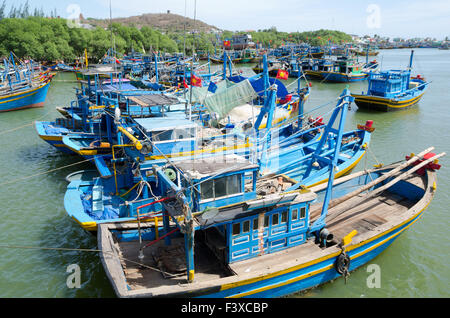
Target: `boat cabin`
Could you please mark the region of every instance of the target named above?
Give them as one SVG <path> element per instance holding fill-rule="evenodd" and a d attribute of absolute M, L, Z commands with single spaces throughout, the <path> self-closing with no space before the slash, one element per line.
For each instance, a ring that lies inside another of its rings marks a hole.
<path fill-rule="evenodd" d="M 384 97 L 389 97 L 394 96 L 409 89 L 410 75 L 410 70 L 390 70 L 390 71 L 375 73 L 370 73 L 369 77 L 368 90 L 367 95 L 377 96 Z"/>
<path fill-rule="evenodd" d="M 190 152 L 197 149 L 197 134 L 198 124 L 185 118 L 184 112 L 175 112 L 171 113 L 167 113 L 167 116 L 163 117 L 137 118 L 135 120 L 138 128 L 146 134 L 148 138 L 150 138 L 154 146 L 153 153 L 148 155 L 154 155 L 158 156 L 164 154 L 170 154 L 184 152 Z"/>
<path fill-rule="evenodd" d="M 282 250 L 305 242 L 309 224 L 309 204 L 317 199 L 317 195 L 308 191 L 295 191 L 284 193 L 286 179 L 279 176 L 264 180 L 257 180 L 258 166 L 237 155 L 228 155 L 189 160 L 176 163 L 176 168 L 169 167 L 164 170 L 167 179 L 159 184 L 162 188 L 166 187 L 168 194 L 170 188 L 187 189 L 185 193 L 192 211 L 195 232 L 223 264 L 227 264 Z M 180 211 L 164 205 L 172 217 L 180 217 Z"/>

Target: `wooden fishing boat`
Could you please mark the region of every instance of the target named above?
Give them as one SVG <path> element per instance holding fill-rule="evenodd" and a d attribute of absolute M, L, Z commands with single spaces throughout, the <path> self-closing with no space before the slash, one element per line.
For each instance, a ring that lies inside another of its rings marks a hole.
<path fill-rule="evenodd" d="M 434 196 L 436 189 L 436 170 L 440 168 L 437 159 L 443 156 L 430 153 L 431 148 L 418 155 L 407 156 L 407 160 L 380 168 L 359 172 L 334 181 L 332 168 L 330 174 L 330 180 L 327 185 L 296 191 L 287 190 L 255 197 L 252 192 L 256 189 L 247 182 L 250 191 L 240 195 L 242 202 L 229 206 L 221 205 L 203 210 L 196 196 L 191 197 L 182 183 L 173 182 L 160 170 L 155 170 L 159 180 L 167 186 L 168 196 L 161 202 L 165 211 L 161 223 L 149 223 L 146 217 L 136 224 L 100 224 L 98 232 L 98 247 L 105 272 L 118 297 L 280 297 L 311 288 L 343 276 L 346 280 L 350 273 L 370 261 L 382 252 L 402 233 L 413 225 L 422 215 Z M 213 184 L 232 175 L 220 173 L 208 165 L 192 162 L 187 169 L 187 176 L 201 174 Z M 242 176 L 255 168 L 242 162 L 241 168 L 232 172 L 243 183 Z M 206 188 L 201 190 L 200 198 L 209 195 Z M 194 201 L 193 205 L 188 204 L 187 196 Z M 279 179 L 280 189 L 286 180 Z M 331 201 L 331 192 L 335 193 Z"/>
<path fill-rule="evenodd" d="M 349 59 L 345 57 L 339 57 L 336 61 L 320 60 L 316 61 L 309 69 L 304 70 L 305 75 L 310 78 L 320 80 L 324 82 L 341 83 L 362 81 L 368 79 L 368 74 L 366 73 L 362 63 L 358 63 Z"/>
<path fill-rule="evenodd" d="M 175 164 L 197 159 L 208 160 L 231 155 L 258 162 L 260 170 L 258 176 L 262 182 L 281 176 L 289 180 L 292 186 L 320 184 L 328 180 L 329 166 L 316 160 L 317 155 L 329 158 L 335 150 L 339 148 L 339 157 L 336 162 L 337 176 L 342 176 L 351 171 L 365 154 L 373 128 L 364 126 L 357 130 L 343 133 L 343 125 L 345 121 L 350 95 L 345 90 L 326 127 L 320 124 L 310 129 L 295 131 L 295 127 L 288 125 L 280 127 L 268 127 L 260 132 L 266 136 L 260 140 L 247 138 L 243 139 L 238 135 L 218 136 L 201 140 L 201 146 L 192 151 L 192 147 L 197 144 L 194 129 L 187 138 L 173 140 L 167 136 L 178 136 L 175 130 L 193 128 L 187 120 L 172 123 L 176 126 L 168 130 L 167 119 L 160 119 L 160 124 L 164 124 L 164 138 L 151 139 L 153 132 L 160 136 L 161 129 L 150 118 L 136 119 L 136 123 L 147 129 L 148 136 L 145 142 L 150 144 L 145 153 L 137 146 L 139 141 L 124 129 L 120 131 L 124 133 L 123 145 L 119 143 L 115 145 L 116 149 L 123 149 L 124 155 L 114 157 L 109 161 L 102 156 L 94 156 L 94 161 L 101 177 L 81 182 L 77 180 L 69 184 L 64 200 L 66 212 L 87 231 L 96 231 L 98 224 L 114 222 L 136 222 L 136 202 L 149 204 L 155 201 L 155 196 L 161 195 L 161 189 L 155 186 L 153 168 L 167 165 L 167 160 Z M 139 172 L 125 163 L 129 161 L 126 157 L 135 162 L 139 162 Z M 258 128 L 266 114 L 263 108 L 254 126 Z M 274 101 L 277 90 L 272 90 L 268 100 Z M 332 128 L 341 112 L 338 130 Z M 160 205 L 152 207 L 156 209 L 161 209 Z M 152 125 L 146 126 L 150 120 Z M 268 123 L 272 122 L 269 116 Z"/>
<path fill-rule="evenodd" d="M 28 108 L 39 107 L 43 107 L 51 81 L 51 77 L 49 76 L 41 81 L 35 82 L 31 85 L 21 89 L 16 89 L 12 91 L 4 92 L 0 92 L 0 112 L 10 111 Z"/>
<path fill-rule="evenodd" d="M 381 72 L 373 72 L 369 73 L 368 89 L 366 93 L 358 94 L 351 94 L 355 98 L 355 102 L 358 108 L 381 111 L 389 111 L 403 109 L 411 106 L 417 103 L 423 96 L 429 84 L 424 78 L 419 75 L 415 77 L 411 77 L 411 70 L 413 55 L 412 50 L 409 69 L 403 70 L 393 70 Z"/>

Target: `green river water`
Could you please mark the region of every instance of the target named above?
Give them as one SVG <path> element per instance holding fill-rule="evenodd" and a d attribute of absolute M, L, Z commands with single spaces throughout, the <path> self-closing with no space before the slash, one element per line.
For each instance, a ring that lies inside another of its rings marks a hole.
<path fill-rule="evenodd" d="M 24 248 L 29 247 L 47 247 L 97 249 L 97 239 L 82 229 L 65 213 L 63 201 L 67 183 L 64 177 L 74 171 L 92 168 L 88 163 L 76 164 L 80 158 L 63 154 L 39 138 L 32 123 L 36 120 L 52 120 L 59 115 L 55 107 L 69 104 L 75 97 L 73 88 L 77 85 L 71 73 L 60 73 L 53 80 L 44 107 L 0 114 L 0 297 L 68 297 L 115 297 L 114 293 L 105 274 L 98 254 L 94 252 L 64 251 Z M 368 264 L 352 272 L 346 285 L 341 278 L 293 297 L 410 297 L 449 297 L 450 274 L 449 247 L 446 234 L 450 224 L 447 214 L 450 203 L 450 157 L 443 157 L 440 162 L 443 166 L 439 172 L 436 196 L 421 219 L 394 241 L 390 247 Z M 413 68 L 416 75 L 420 74 L 432 82 L 420 103 L 406 110 L 389 113 L 381 113 L 358 110 L 354 103 L 347 119 L 346 130 L 354 130 L 358 123 L 364 124 L 366 120 L 373 120 L 375 128 L 368 153 L 355 170 L 363 169 L 379 162 L 388 163 L 400 160 L 412 152 L 417 153 L 433 145 L 436 153 L 450 150 L 450 57 L 450 51 L 431 49 L 415 49 Z M 337 98 L 346 85 L 312 82 L 312 90 L 305 111 Z M 403 69 L 408 65 L 410 50 L 382 50 L 376 59 L 382 63 L 382 69 Z M 370 274 L 366 269 L 369 264 L 378 264 L 382 278 L 380 288 L 368 288 L 367 281 Z M 71 264 L 77 264 L 81 271 L 81 288 L 68 288 L 66 282 L 70 274 L 67 270 Z M 367 81 L 349 85 L 350 91 L 358 93 L 366 89 Z M 331 108 L 325 108 L 312 113 L 317 116 Z"/>

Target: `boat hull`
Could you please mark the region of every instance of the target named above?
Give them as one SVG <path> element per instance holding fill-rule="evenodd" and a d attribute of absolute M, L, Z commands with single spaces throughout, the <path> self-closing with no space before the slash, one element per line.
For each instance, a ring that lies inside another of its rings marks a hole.
<path fill-rule="evenodd" d="M 20 92 L 0 97 L 0 112 L 12 111 L 17 110 L 36 107 L 43 107 L 47 94 L 50 85 L 50 81 L 43 82 L 43 83 L 37 87 Z"/>
<path fill-rule="evenodd" d="M 354 75 L 350 75 L 343 73 L 327 72 L 315 71 L 311 71 L 307 70 L 306 72 L 305 70 L 305 75 L 310 78 L 323 80 L 325 82 L 338 83 L 357 82 L 367 80 L 368 76 L 368 74 L 362 73 L 363 74 Z"/>
<path fill-rule="evenodd" d="M 53 133 L 47 130 L 48 125 L 52 124 L 49 122 L 36 121 L 35 124 L 35 128 L 39 137 L 50 145 L 54 147 L 58 150 L 64 153 L 73 155 L 77 153 L 73 151 L 64 144 L 63 140 L 64 134 L 63 134 L 57 129 Z"/>
<path fill-rule="evenodd" d="M 425 92 L 423 92 L 416 96 L 401 100 L 398 100 L 373 96 L 361 95 L 353 94 L 351 95 L 355 98 L 354 102 L 359 108 L 386 112 L 404 109 L 412 106 L 419 102 Z"/>

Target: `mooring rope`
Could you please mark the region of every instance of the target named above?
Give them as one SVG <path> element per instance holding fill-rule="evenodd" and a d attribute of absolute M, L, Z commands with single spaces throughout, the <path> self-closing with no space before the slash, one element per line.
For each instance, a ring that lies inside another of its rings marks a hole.
<path fill-rule="evenodd" d="M 97 253 L 99 252 L 109 254 L 125 261 L 150 269 L 166 274 L 173 277 L 177 277 L 177 276 L 154 267 L 141 263 L 131 260 L 113 253 L 114 252 L 107 252 L 100 249 L 95 249 L 73 248 L 51 247 L 28 246 L 12 245 L 8 245 L 0 244 L 0 248 L 23 249 L 34 249 L 45 250 L 64 251 L 68 251 L 89 252 L 93 252 Z"/>
<path fill-rule="evenodd" d="M 53 111 L 50 111 L 35 119 L 30 123 L 19 126 L 8 130 L 0 131 L 0 135 L 10 132 L 33 125 L 36 121 L 45 117 Z"/>
<path fill-rule="evenodd" d="M 2 186 L 14 183 L 20 181 L 26 180 L 34 177 L 52 172 L 60 170 L 86 162 L 93 160 L 95 159 L 93 158 L 89 158 L 91 159 L 88 159 L 77 162 L 60 167 L 38 173 L 20 178 L 12 180 L 2 183 L 0 183 L 0 186 Z"/>

